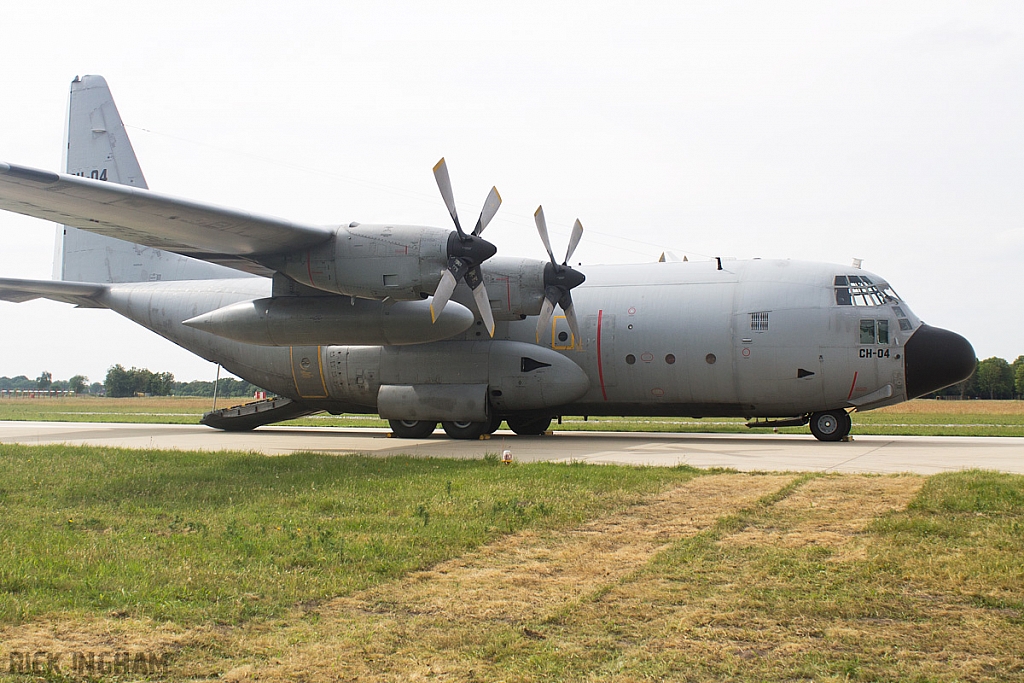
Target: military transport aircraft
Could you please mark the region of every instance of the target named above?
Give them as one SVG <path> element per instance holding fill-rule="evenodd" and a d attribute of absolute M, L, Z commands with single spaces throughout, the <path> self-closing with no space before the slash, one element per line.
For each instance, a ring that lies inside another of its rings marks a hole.
<path fill-rule="evenodd" d="M 456 230 L 402 225 L 310 225 L 199 203 L 149 191 L 105 80 L 87 75 L 71 83 L 65 174 L 0 163 L 0 208 L 62 224 L 60 281 L 0 279 L 0 298 L 17 302 L 43 297 L 82 306 L 108 308 L 279 396 L 275 399 L 206 414 L 204 423 L 224 430 L 247 429 L 316 412 L 380 414 L 399 437 L 418 438 L 432 434 L 439 421 L 450 438 L 474 438 L 497 429 L 503 419 L 518 435 L 539 435 L 562 415 L 738 416 L 759 427 L 807 425 L 818 440 L 839 441 L 851 431 L 850 412 L 895 404 L 968 378 L 976 365 L 970 342 L 955 333 L 923 324 L 882 278 L 858 268 L 785 260 L 724 260 L 588 266 L 585 275 L 568 264 L 584 230 L 577 220 L 563 261 L 554 257 L 541 208 L 534 217 L 549 260 L 498 257 L 494 246 L 480 237 L 502 201 L 492 189 L 471 232 L 460 224 L 444 159 L 433 170 Z"/>

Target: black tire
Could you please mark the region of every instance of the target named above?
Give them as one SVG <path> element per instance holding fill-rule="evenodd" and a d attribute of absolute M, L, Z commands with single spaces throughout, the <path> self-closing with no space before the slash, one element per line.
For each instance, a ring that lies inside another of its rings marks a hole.
<path fill-rule="evenodd" d="M 847 412 L 843 410 L 815 412 L 810 418 L 810 428 L 813 435 L 820 441 L 833 442 L 840 441 L 849 435 L 852 425 L 852 420 Z"/>
<path fill-rule="evenodd" d="M 491 420 L 486 431 L 487 434 L 493 434 L 499 429 L 502 422 L 502 418 L 494 415 L 492 415 Z"/>
<path fill-rule="evenodd" d="M 445 432 L 450 438 L 468 440 L 477 439 L 484 434 L 487 433 L 490 426 L 490 421 L 482 422 L 469 422 L 443 421 L 441 424 Z"/>
<path fill-rule="evenodd" d="M 510 429 L 520 436 L 534 436 L 543 435 L 548 429 L 551 423 L 551 417 L 535 417 L 521 418 L 508 418 L 507 421 Z"/>
<path fill-rule="evenodd" d="M 434 431 L 437 425 L 437 422 L 425 421 L 389 420 L 389 424 L 394 435 L 399 438 L 418 439 L 429 437 Z"/>

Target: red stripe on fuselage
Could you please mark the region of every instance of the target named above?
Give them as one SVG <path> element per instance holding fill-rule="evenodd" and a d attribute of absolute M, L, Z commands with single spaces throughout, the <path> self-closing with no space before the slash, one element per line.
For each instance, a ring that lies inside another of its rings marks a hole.
<path fill-rule="evenodd" d="M 848 395 L 848 400 L 851 398 L 853 393 L 855 389 L 858 373 L 859 372 L 855 372 L 853 380 L 850 391 Z"/>

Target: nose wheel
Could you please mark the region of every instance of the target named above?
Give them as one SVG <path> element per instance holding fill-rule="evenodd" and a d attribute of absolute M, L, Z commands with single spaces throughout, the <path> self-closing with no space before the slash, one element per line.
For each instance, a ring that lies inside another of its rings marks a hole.
<path fill-rule="evenodd" d="M 849 414 L 844 410 L 835 410 L 815 413 L 811 415 L 809 423 L 812 434 L 819 440 L 833 442 L 840 441 L 850 434 L 852 424 L 852 420 Z"/>

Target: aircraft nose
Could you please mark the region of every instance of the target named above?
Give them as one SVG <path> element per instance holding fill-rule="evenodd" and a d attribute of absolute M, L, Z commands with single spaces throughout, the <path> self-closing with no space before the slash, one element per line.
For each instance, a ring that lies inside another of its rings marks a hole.
<path fill-rule="evenodd" d="M 970 342 L 963 337 L 951 331 L 922 324 L 907 341 L 904 348 L 906 382 L 908 398 L 915 398 L 938 390 L 969 378 L 974 371 L 977 363 L 975 352 Z"/>

